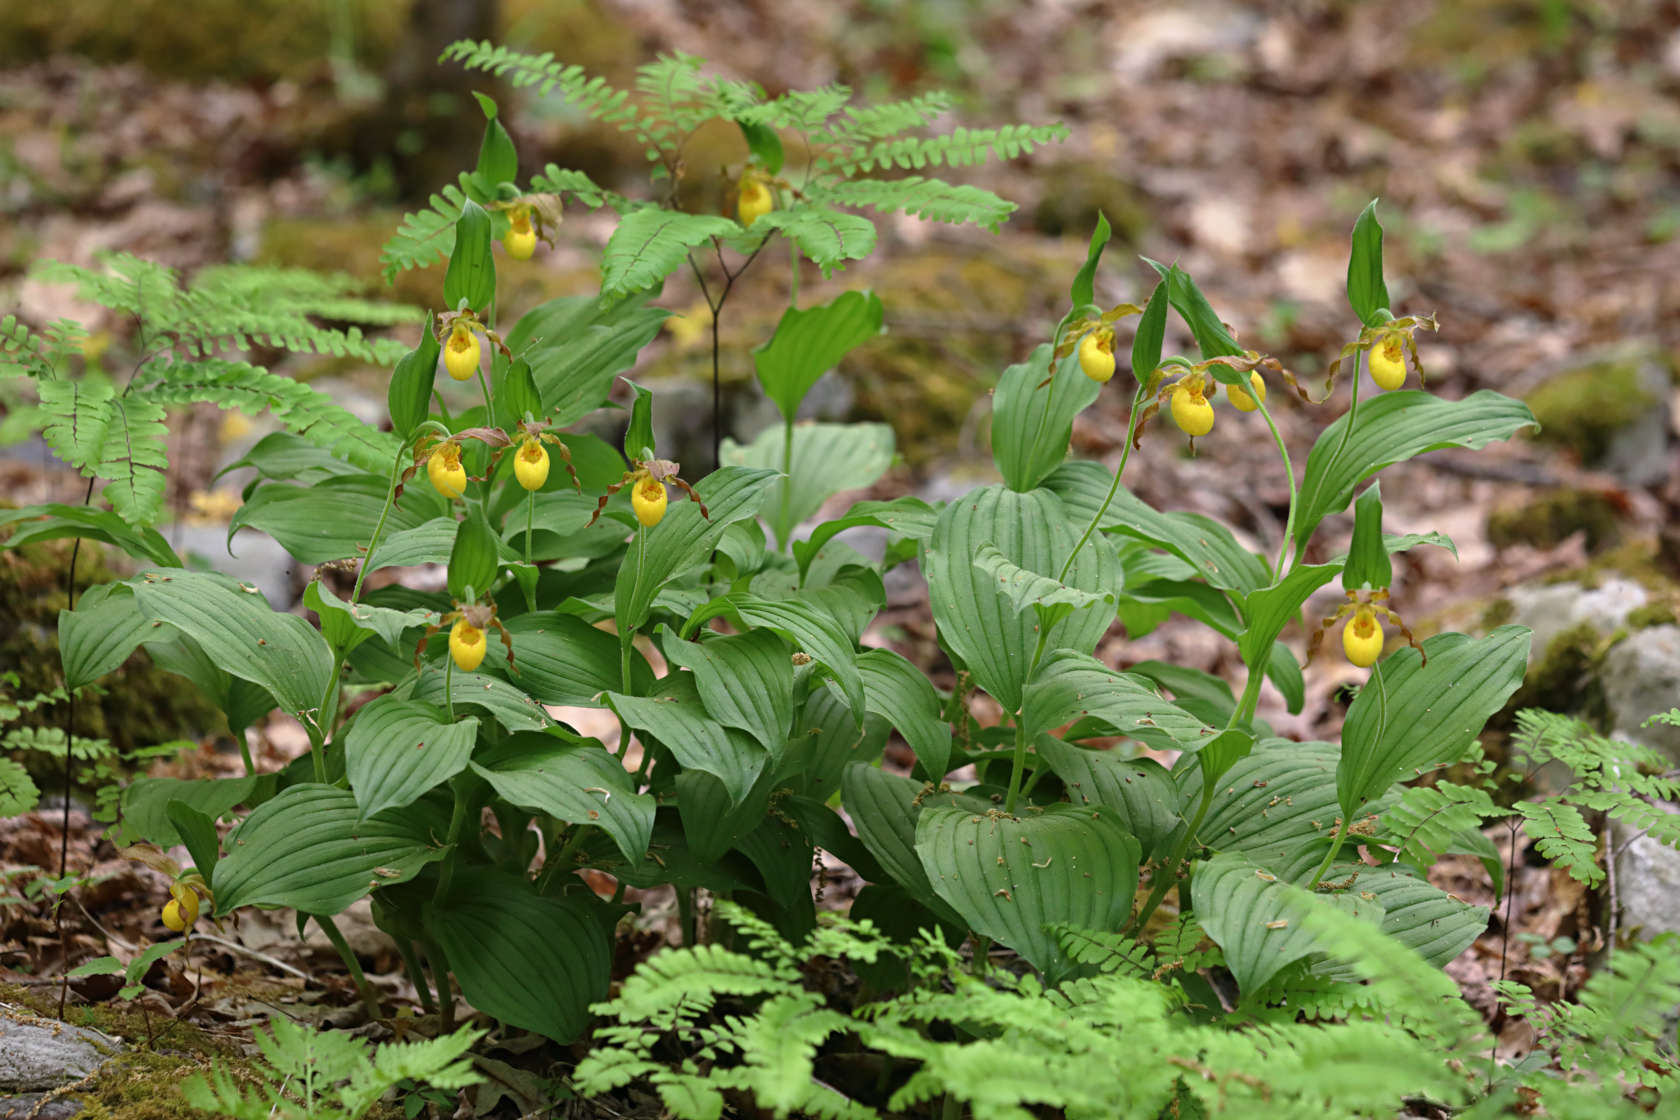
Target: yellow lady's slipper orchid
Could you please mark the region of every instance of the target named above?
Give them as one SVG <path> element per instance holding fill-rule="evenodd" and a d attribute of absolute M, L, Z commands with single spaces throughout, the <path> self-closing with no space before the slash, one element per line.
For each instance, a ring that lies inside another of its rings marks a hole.
<path fill-rule="evenodd" d="M 1259 407 L 1259 403 L 1266 400 L 1267 392 L 1264 380 L 1257 371 L 1252 371 L 1249 379 L 1253 392 L 1252 397 L 1248 391 L 1232 386 L 1227 386 L 1227 393 L 1234 408 L 1244 412 L 1253 412 Z"/>
<path fill-rule="evenodd" d="M 1180 384 L 1174 389 L 1170 404 L 1171 414 L 1176 424 L 1190 437 L 1206 436 L 1213 428 L 1215 416 L 1213 406 L 1206 398 L 1199 383 L 1193 384 Z"/>
<path fill-rule="evenodd" d="M 196 892 L 191 888 L 179 883 L 175 883 L 170 886 L 171 899 L 162 908 L 161 920 L 166 927 L 174 932 L 184 933 L 195 923 L 199 912 L 199 901 Z"/>
<path fill-rule="evenodd" d="M 534 252 L 537 241 L 537 237 L 531 222 L 529 208 L 520 205 L 510 213 L 510 227 L 501 240 L 510 258 L 522 261 L 530 259 Z"/>
<path fill-rule="evenodd" d="M 664 483 L 650 475 L 644 475 L 632 484 L 631 501 L 634 513 L 641 524 L 650 529 L 660 522 L 666 511 L 668 496 Z"/>
<path fill-rule="evenodd" d="M 539 490 L 545 484 L 550 468 L 550 456 L 538 438 L 526 437 L 514 461 L 514 471 L 517 480 L 522 487 L 530 491 Z"/>
<path fill-rule="evenodd" d="M 433 449 L 427 457 L 426 464 L 428 478 L 436 489 L 448 499 L 458 499 L 463 495 L 467 480 L 467 474 L 461 462 L 461 446 L 451 439 Z"/>
<path fill-rule="evenodd" d="M 1383 390 L 1397 390 L 1404 384 L 1407 372 L 1404 354 L 1405 336 L 1396 330 L 1384 334 L 1369 350 L 1368 364 L 1372 379 Z"/>
<path fill-rule="evenodd" d="M 1382 652 L 1384 645 L 1383 629 L 1374 612 L 1369 605 L 1361 605 L 1344 626 L 1342 637 L 1344 651 L 1350 663 L 1361 668 L 1367 668 L 1374 664 Z"/>
<path fill-rule="evenodd" d="M 1095 382 L 1105 383 L 1111 379 L 1115 372 L 1116 360 L 1112 351 L 1113 343 L 1113 333 L 1105 328 L 1100 328 L 1085 335 L 1080 342 L 1078 352 L 1080 366 L 1085 375 Z"/>
<path fill-rule="evenodd" d="M 760 217 L 770 212 L 774 207 L 774 197 L 769 187 L 758 176 L 750 174 L 743 176 L 738 188 L 737 199 L 737 212 L 738 220 L 743 227 L 750 227 Z"/>
<path fill-rule="evenodd" d="M 455 664 L 462 672 L 472 672 L 483 662 L 487 648 L 486 636 L 483 630 L 474 625 L 465 618 L 460 618 L 452 627 L 449 638 L 449 650 Z"/>
<path fill-rule="evenodd" d="M 465 324 L 458 322 L 453 327 L 450 338 L 444 348 L 444 364 L 451 377 L 458 381 L 468 380 L 479 370 L 481 350 L 477 338 Z"/>

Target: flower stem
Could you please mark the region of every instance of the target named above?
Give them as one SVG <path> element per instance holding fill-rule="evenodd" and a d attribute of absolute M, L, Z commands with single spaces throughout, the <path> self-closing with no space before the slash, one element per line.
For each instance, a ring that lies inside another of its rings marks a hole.
<path fill-rule="evenodd" d="M 1059 583 L 1064 581 L 1083 547 L 1097 529 L 1116 495 L 1134 443 L 1143 391 L 1140 387 L 1133 401 L 1125 445 L 1107 496 L 1064 563 L 1057 577 Z"/>

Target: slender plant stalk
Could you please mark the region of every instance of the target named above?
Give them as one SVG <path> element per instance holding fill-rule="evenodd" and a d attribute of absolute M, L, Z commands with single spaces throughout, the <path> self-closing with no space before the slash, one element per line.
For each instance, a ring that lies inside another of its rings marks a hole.
<path fill-rule="evenodd" d="M 1348 835 L 1351 821 L 1343 819 L 1338 822 L 1329 850 L 1307 885 L 1308 890 L 1314 889 L 1332 865 Z M 1370 687 L 1374 684 L 1378 691 L 1378 702 L 1379 706 L 1377 735 L 1380 739 L 1386 728 L 1388 710 L 1386 688 L 1382 680 L 1380 660 L 1373 667 L 1371 680 L 1366 687 Z"/>
<path fill-rule="evenodd" d="M 1283 567 L 1291 545 L 1298 501 L 1298 488 L 1287 447 L 1264 401 L 1256 394 L 1255 399 L 1259 409 L 1270 430 L 1283 462 L 1290 493 L 1289 504 L 1279 555 L 1274 568 L 1274 579 L 1281 581 L 1284 575 Z"/>
<path fill-rule="evenodd" d="M 1107 496 L 1064 563 L 1058 575 L 1058 582 L 1063 582 L 1085 544 L 1097 529 L 1116 495 L 1134 444 L 1143 392 L 1141 386 L 1134 396 L 1125 445 Z"/>
<path fill-rule="evenodd" d="M 777 525 L 778 551 L 789 551 L 793 527 L 791 523 L 792 467 L 794 432 L 794 418 L 790 415 L 784 418 L 784 445 L 782 451 L 782 472 L 780 504 L 780 514 Z"/>
<path fill-rule="evenodd" d="M 524 560 L 527 565 L 531 565 L 535 491 L 527 491 L 527 522 L 526 527 Z"/>
<path fill-rule="evenodd" d="M 412 941 L 405 937 L 396 937 L 395 941 L 406 972 L 417 993 L 424 1011 L 433 1014 L 437 1009 L 430 984 L 426 979 Z"/>
<path fill-rule="evenodd" d="M 331 916 L 323 914 L 313 914 L 313 918 L 331 942 L 350 972 L 365 1010 L 370 1020 L 377 1020 L 382 1016 L 377 995 L 367 979 L 357 958 Z"/>

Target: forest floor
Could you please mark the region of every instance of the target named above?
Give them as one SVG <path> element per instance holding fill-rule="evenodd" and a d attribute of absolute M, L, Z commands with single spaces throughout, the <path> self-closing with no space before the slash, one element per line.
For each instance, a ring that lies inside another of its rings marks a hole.
<path fill-rule="evenodd" d="M 684 50 L 775 91 L 838 80 L 875 99 L 949 86 L 960 124 L 1066 121 L 1071 138 L 1010 163 L 959 174 L 1022 204 L 999 236 L 888 219 L 876 257 L 806 291 L 872 286 L 887 299 L 889 337 L 847 362 L 859 416 L 895 423 L 906 459 L 869 496 L 932 495 L 986 479 L 986 396 L 998 370 L 1050 336 L 1099 207 L 1118 230 L 1096 287 L 1102 304 L 1142 300 L 1152 276 L 1136 255 L 1182 264 L 1246 344 L 1276 355 L 1320 396 L 1325 366 L 1354 332 L 1342 290 L 1349 228 L 1360 208 L 1379 195 L 1396 313 L 1437 313 L 1441 330 L 1418 337 L 1429 390 L 1455 398 L 1486 387 L 1520 398 L 1572 371 L 1600 370 L 1575 407 L 1613 426 L 1658 409 L 1675 428 L 1680 399 L 1669 387 L 1680 351 L 1680 12 L 1653 0 L 1611 5 L 1236 3 L 963 6 L 960 25 L 943 23 L 953 5 L 839 6 L 819 17 L 792 5 L 723 6 L 667 0 L 625 0 L 609 12 L 636 55 L 617 59 L 616 79 L 658 51 Z M 341 87 L 327 70 L 277 82 L 176 81 L 133 65 L 99 65 L 65 55 L 0 73 L 0 307 L 36 323 L 81 317 L 113 370 L 132 352 L 125 324 L 26 274 L 36 258 L 92 263 L 105 250 L 152 256 L 185 270 L 230 259 L 346 267 L 377 289 L 377 248 L 400 214 L 379 177 L 332 154 Z M 1387 530 L 1448 533 L 1458 554 L 1424 547 L 1397 559 L 1393 600 L 1418 632 L 1472 625 L 1507 587 L 1582 568 L 1596 549 L 1628 542 L 1650 564 L 1680 497 L 1674 445 L 1665 439 L 1656 468 L 1633 475 L 1583 460 L 1580 445 L 1525 439 L 1475 452 L 1437 453 L 1384 474 Z M 200 974 L 161 964 L 142 1003 L 236 1039 L 278 1005 L 323 1022 L 355 1021 L 354 991 L 325 940 L 298 943 L 286 923 L 260 913 L 241 917 L 236 948 L 205 947 Z M 1258 418 L 1225 410 L 1192 459 L 1175 432 L 1157 423 L 1128 467 L 1127 484 L 1154 505 L 1216 516 L 1264 552 L 1277 548 L 1289 487 Z M 1502 829 L 1495 834 L 1515 871 L 1513 903 L 1451 970 L 1473 1003 L 1494 1016 L 1489 980 L 1515 975 L 1546 996 L 1568 996 L 1584 979 L 1603 901 L 1557 871 L 1527 868 Z M 157 936 L 163 883 L 120 856 L 79 811 L 71 815 L 70 864 L 93 878 L 64 909 L 70 962 L 105 953 L 126 957 Z M 506 112 L 529 168 L 588 152 L 593 171 L 632 193 L 640 156 L 550 107 L 509 95 Z M 174 435 L 172 497 L 182 522 L 226 520 L 230 491 L 212 478 L 236 433 L 211 409 L 186 417 Z M 0 898 L 0 983 L 42 992 L 63 966 L 61 934 L 44 904 Z M 608 226 L 603 215 L 569 214 L 555 248 L 511 273 L 519 304 L 587 290 Z M 1120 667 L 1153 657 L 1240 678 L 1235 652 L 1201 627 L 1168 624 L 1139 639 L 1116 628 L 1099 654 Z M 1259 715 L 1291 738 L 1335 734 L 1352 668 L 1326 655 L 1307 666 L 1307 705 L 1292 716 L 1268 689 Z M 1612 513 L 1608 532 L 1489 532 L 1489 522 L 1561 493 L 1586 494 Z M 786 299 L 786 265 L 764 264 L 744 287 L 724 362 L 737 372 Z M 80 501 L 81 483 L 22 444 L 0 452 L 0 481 L 10 502 Z M 0 821 L 0 880 L 21 884 L 26 869 L 58 867 L 57 813 Z M 1074 454 L 1114 464 L 1126 431 L 1125 391 L 1111 389 L 1074 426 Z M 1320 406 L 1272 396 L 1297 470 L 1319 429 L 1346 407 L 1346 378 Z M 878 625 L 917 663 L 940 668 L 925 602 L 895 603 Z M 397 962 L 358 921 L 372 978 L 392 1001 L 414 1000 Z M 1447 860 L 1437 880 L 1471 902 L 1495 904 L 1480 864 Z M 657 340 L 642 359 L 654 375 L 698 368 L 681 332 Z M 301 750 L 301 730 L 277 720 L 256 739 L 259 761 L 278 766 Z M 171 776 L 218 776 L 238 760 L 213 744 L 168 763 Z M 1662 370 L 1665 396 L 1633 400 L 1622 371 L 1644 363 Z M 442 271 L 402 276 L 395 296 L 424 306 Z M 1516 933 L 1575 938 L 1580 951 L 1535 957 Z M 652 898 L 643 952 L 675 927 Z M 699 292 L 678 277 L 659 302 L 690 310 Z M 294 369 L 371 385 L 375 371 Z M 109 984 L 82 982 L 74 999 L 109 1000 Z M 1334 610 L 1330 591 L 1308 613 Z"/>

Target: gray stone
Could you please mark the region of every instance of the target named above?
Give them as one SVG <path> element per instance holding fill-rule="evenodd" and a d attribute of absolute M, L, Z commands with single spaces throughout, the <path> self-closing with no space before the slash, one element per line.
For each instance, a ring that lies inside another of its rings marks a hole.
<path fill-rule="evenodd" d="M 1619 904 L 1619 927 L 1643 939 L 1648 939 L 1664 932 L 1680 931 L 1680 852 L 1648 836 L 1629 837 L 1619 825 L 1612 833 L 1621 852 L 1615 861 L 1616 897 Z"/>
<path fill-rule="evenodd" d="M 1641 726 L 1650 716 L 1680 705 L 1680 627 L 1670 624 L 1641 629 L 1606 653 L 1602 676 L 1612 732 L 1662 751 L 1672 761 L 1680 765 L 1680 727 L 1657 724 L 1645 729 Z"/>
<path fill-rule="evenodd" d="M 168 532 L 171 543 L 184 558 L 191 552 L 204 557 L 213 569 L 256 586 L 275 610 L 287 610 L 296 602 L 302 568 L 280 544 L 267 534 L 251 530 L 242 530 L 234 536 L 230 556 L 225 526 L 171 526 Z"/>
<path fill-rule="evenodd" d="M 79 1080 L 94 1072 L 121 1049 L 119 1041 L 98 1031 L 38 1017 L 23 1009 L 0 1003 L 0 1093 L 27 1093 L 48 1091 Z"/>
<path fill-rule="evenodd" d="M 1625 624 L 1629 612 L 1647 604 L 1648 596 L 1644 588 L 1632 580 L 1613 578 L 1590 590 L 1574 583 L 1540 586 L 1521 586 L 1510 589 L 1505 596 L 1513 606 L 1512 623 L 1529 627 L 1532 631 L 1530 663 L 1539 661 L 1557 635 L 1584 621 L 1606 636 Z"/>
<path fill-rule="evenodd" d="M 1599 461 L 1594 465 L 1634 487 L 1658 485 L 1667 479 L 1669 472 L 1669 427 L 1667 410 L 1659 405 L 1640 412 L 1638 419 L 1620 429 Z M 1641 395 L 1654 402 L 1667 402 L 1671 388 L 1667 370 L 1660 362 L 1648 359 L 1638 362 L 1637 383 Z"/>

